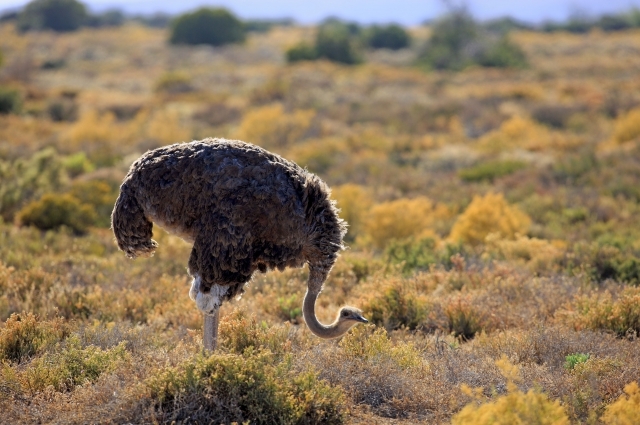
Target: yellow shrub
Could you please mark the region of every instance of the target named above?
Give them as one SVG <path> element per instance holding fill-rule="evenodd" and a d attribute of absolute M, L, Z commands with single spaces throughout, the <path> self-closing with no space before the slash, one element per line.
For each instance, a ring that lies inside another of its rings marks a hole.
<path fill-rule="evenodd" d="M 622 395 L 617 401 L 606 407 L 605 413 L 602 417 L 602 421 L 607 425 L 632 425 L 640 423 L 640 389 L 637 382 L 634 381 L 625 386 L 624 391 L 628 397 Z"/>
<path fill-rule="evenodd" d="M 501 193 L 488 193 L 484 197 L 476 196 L 464 212 L 459 216 L 450 233 L 450 239 L 469 243 L 475 245 L 483 243 L 488 235 L 496 233 L 498 239 L 513 239 L 518 234 L 525 234 L 531 223 L 531 219 L 523 212 L 516 207 L 509 205 Z"/>
<path fill-rule="evenodd" d="M 160 142 L 160 145 L 164 145 L 182 142 L 186 142 L 190 141 L 191 134 L 187 127 L 182 125 L 177 114 L 169 111 L 163 110 L 153 114 L 146 124 L 145 131 L 145 138 L 154 140 Z"/>
<path fill-rule="evenodd" d="M 364 225 L 366 233 L 377 248 L 382 248 L 393 239 L 401 239 L 413 236 L 419 237 L 424 236 L 431 236 L 436 237 L 432 229 L 435 221 L 445 218 L 449 215 L 448 207 L 434 203 L 426 197 L 419 197 L 414 199 L 408 199 L 404 198 L 375 205 L 367 216 Z"/>
<path fill-rule="evenodd" d="M 111 113 L 100 115 L 95 110 L 91 110 L 81 116 L 81 117 L 72 127 L 69 134 L 70 147 L 75 150 L 81 147 L 84 143 L 109 142 L 113 140 L 117 140 L 117 132 L 115 128 L 115 116 Z"/>
<path fill-rule="evenodd" d="M 565 253 L 561 241 L 550 242 L 546 240 L 519 235 L 517 235 L 515 240 L 500 239 L 498 233 L 487 235 L 486 240 L 490 250 L 498 253 L 506 260 L 524 263 L 535 271 L 540 271 L 548 268 Z"/>
<path fill-rule="evenodd" d="M 636 141 L 640 141 L 640 108 L 638 108 L 628 112 L 628 113 L 617 118 L 615 122 L 613 135 L 609 143 L 612 145 L 619 145 L 630 142 Z"/>
<path fill-rule="evenodd" d="M 508 150 L 520 149 L 532 151 L 537 151 L 544 150 L 549 148 L 556 149 L 564 147 L 569 148 L 580 144 L 583 141 L 575 136 L 554 132 L 530 119 L 515 115 L 503 123 L 499 129 L 489 132 L 480 139 L 477 146 L 484 151 L 499 153 Z"/>
<path fill-rule="evenodd" d="M 338 208 L 340 208 L 340 217 L 347 221 L 349 225 L 348 232 L 346 237 L 347 241 L 354 241 L 357 236 L 361 234 L 364 223 L 364 219 L 366 214 L 369 210 L 373 202 L 368 190 L 365 187 L 354 184 L 347 184 L 335 187 L 332 189 L 332 198 L 336 200 Z"/>
<path fill-rule="evenodd" d="M 258 108 L 247 113 L 240 124 L 236 136 L 238 139 L 259 145 L 266 148 L 281 147 L 291 144 L 299 140 L 309 128 L 315 112 L 308 110 L 298 110 L 291 113 L 285 112 L 282 104 L 274 104 Z"/>
<path fill-rule="evenodd" d="M 520 380 L 518 367 L 510 364 L 504 357 L 496 363 L 507 380 L 507 394 L 497 397 L 494 401 L 483 404 L 471 403 L 466 406 L 452 418 L 452 425 L 565 425 L 569 425 L 569 420 L 563 408 L 558 401 L 552 401 L 544 394 L 535 390 L 530 390 L 526 393 L 519 390 L 515 382 Z M 480 401 L 483 397 L 481 389 L 472 389 L 464 384 L 462 391 Z"/>

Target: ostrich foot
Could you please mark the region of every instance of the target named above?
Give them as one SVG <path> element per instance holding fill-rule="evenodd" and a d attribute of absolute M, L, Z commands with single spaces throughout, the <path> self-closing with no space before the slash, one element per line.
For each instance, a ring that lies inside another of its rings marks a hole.
<path fill-rule="evenodd" d="M 218 331 L 219 314 L 219 310 L 215 310 L 214 314 L 204 314 L 203 341 L 205 351 L 211 352 L 215 351 L 217 347 Z"/>

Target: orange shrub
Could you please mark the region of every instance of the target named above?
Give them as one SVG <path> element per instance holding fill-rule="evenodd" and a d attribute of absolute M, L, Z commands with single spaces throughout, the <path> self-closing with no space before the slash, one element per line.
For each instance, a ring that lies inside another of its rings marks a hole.
<path fill-rule="evenodd" d="M 500 239 L 514 239 L 516 235 L 526 233 L 531 223 L 531 219 L 526 214 L 516 207 L 509 205 L 501 193 L 489 193 L 482 197 L 476 196 L 464 212 L 459 216 L 452 229 L 449 238 L 455 241 L 462 241 L 475 245 L 483 243 L 488 235 L 496 233 Z"/>

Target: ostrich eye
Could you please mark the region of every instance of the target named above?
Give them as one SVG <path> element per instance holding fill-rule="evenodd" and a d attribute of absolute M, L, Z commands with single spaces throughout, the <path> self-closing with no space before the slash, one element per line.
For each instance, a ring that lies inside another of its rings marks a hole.
<path fill-rule="evenodd" d="M 348 316 L 348 312 L 347 311 L 343 311 L 342 314 L 343 317 L 347 317 Z"/>

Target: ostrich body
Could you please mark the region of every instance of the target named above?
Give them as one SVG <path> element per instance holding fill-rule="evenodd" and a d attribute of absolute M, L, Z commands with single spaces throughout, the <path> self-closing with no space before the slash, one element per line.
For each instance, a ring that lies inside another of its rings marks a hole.
<path fill-rule="evenodd" d="M 244 142 L 219 139 L 207 139 L 188 143 L 170 145 L 147 152 L 134 162 L 123 182 L 112 215 L 112 227 L 119 247 L 130 258 L 152 255 L 158 244 L 152 240 L 152 222 L 193 244 L 188 264 L 188 272 L 193 278 L 189 295 L 205 315 L 204 338 L 206 349 L 215 349 L 219 306 L 225 301 L 240 296 L 255 271 L 265 272 L 269 269 L 309 266 L 308 288 L 303 303 L 303 315 L 308 328 L 320 338 L 337 338 L 358 322 L 366 322 L 359 310 L 352 307 L 342 307 L 334 324 L 322 325 L 315 316 L 315 302 L 342 246 L 346 225 L 338 216 L 336 207 L 329 197 L 330 190 L 322 180 L 291 162 L 261 148 Z"/>

